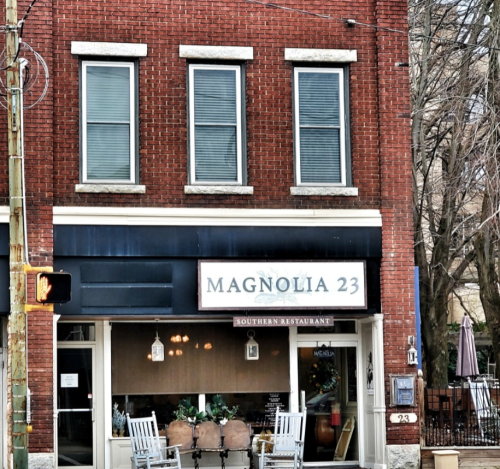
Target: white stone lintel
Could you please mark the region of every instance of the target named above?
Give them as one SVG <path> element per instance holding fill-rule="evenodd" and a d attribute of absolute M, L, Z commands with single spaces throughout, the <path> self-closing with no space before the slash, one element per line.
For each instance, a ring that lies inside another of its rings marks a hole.
<path fill-rule="evenodd" d="M 352 187 L 318 187 L 298 186 L 290 187 L 291 195 L 296 196 L 339 196 L 358 197 L 358 188 Z"/>
<path fill-rule="evenodd" d="M 106 193 L 129 194 L 142 194 L 146 193 L 146 185 L 120 184 L 77 184 L 75 187 L 75 192 L 80 193 Z"/>
<path fill-rule="evenodd" d="M 210 194 L 235 195 L 253 195 L 253 187 L 249 186 L 211 185 L 189 185 L 184 187 L 185 194 Z"/>
<path fill-rule="evenodd" d="M 321 62 L 346 63 L 357 62 L 357 50 L 339 49 L 319 49 L 285 48 L 285 60 L 289 61 L 304 62 Z"/>
<path fill-rule="evenodd" d="M 194 59 L 209 59 L 232 60 L 253 60 L 253 47 L 223 46 L 212 46 L 190 45 L 179 45 L 179 55 L 181 58 Z"/>
<path fill-rule="evenodd" d="M 71 41 L 71 53 L 75 55 L 100 56 L 132 57 L 147 57 L 147 44 L 129 43 L 96 42 L 91 42 Z"/>

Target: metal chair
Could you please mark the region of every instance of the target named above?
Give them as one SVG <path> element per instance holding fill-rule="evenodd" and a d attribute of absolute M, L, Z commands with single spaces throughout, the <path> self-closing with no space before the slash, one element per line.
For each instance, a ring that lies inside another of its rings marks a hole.
<path fill-rule="evenodd" d="M 172 469 L 181 469 L 180 455 L 178 446 L 161 446 L 160 442 L 156 417 L 153 410 L 151 417 L 137 418 L 132 419 L 127 413 L 127 422 L 131 443 L 133 455 L 131 458 L 133 461 L 135 469 L 140 469 L 147 468 L 147 469 L 164 467 Z"/>
<path fill-rule="evenodd" d="M 304 446 L 306 419 L 306 410 L 300 413 L 281 412 L 278 407 L 276 414 L 275 430 L 271 440 L 260 440 L 262 445 L 259 469 L 268 469 L 266 468 L 279 469 L 289 468 L 298 469 L 302 469 L 303 461 Z M 266 453 L 265 449 L 267 445 L 272 445 L 272 453 Z"/>

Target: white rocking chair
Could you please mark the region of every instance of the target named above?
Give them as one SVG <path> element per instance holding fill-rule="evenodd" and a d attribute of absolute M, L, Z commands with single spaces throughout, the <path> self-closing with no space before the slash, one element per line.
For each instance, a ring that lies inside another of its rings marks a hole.
<path fill-rule="evenodd" d="M 498 441 L 500 437 L 500 416 L 498 410 L 498 406 L 492 404 L 489 391 L 488 385 L 485 379 L 479 382 L 472 382 L 469 378 L 469 383 L 470 391 L 475 410 L 479 428 L 481 432 L 481 436 L 489 441 Z"/>
<path fill-rule="evenodd" d="M 147 468 L 147 469 L 163 467 L 173 469 L 181 469 L 180 455 L 178 446 L 161 447 L 160 442 L 156 417 L 153 411 L 152 416 L 143 418 L 132 418 L 127 414 L 127 422 L 133 454 L 132 459 L 136 469 L 140 469 Z"/>
<path fill-rule="evenodd" d="M 259 440 L 262 445 L 259 469 L 302 469 L 303 462 L 306 416 L 306 410 L 300 413 L 293 413 L 281 412 L 278 407 L 276 414 L 275 432 L 272 436 L 271 441 L 265 440 Z M 266 453 L 265 449 L 267 445 L 272 445 L 272 453 Z"/>

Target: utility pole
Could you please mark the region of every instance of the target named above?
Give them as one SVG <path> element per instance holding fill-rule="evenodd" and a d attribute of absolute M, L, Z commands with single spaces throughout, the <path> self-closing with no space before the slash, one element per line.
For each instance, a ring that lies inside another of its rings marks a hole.
<path fill-rule="evenodd" d="M 28 469 L 28 440 L 26 416 L 27 397 L 26 316 L 25 293 L 26 285 L 24 269 L 25 261 L 24 257 L 23 174 L 22 128 L 21 111 L 22 101 L 20 81 L 19 42 L 19 32 L 17 0 L 6 0 L 6 72 L 8 139 L 10 212 L 9 221 L 10 255 L 9 261 L 10 271 L 10 310 L 8 356 L 8 363 L 11 378 L 10 382 L 11 396 L 8 415 L 12 424 L 9 434 L 11 441 L 10 450 L 13 455 L 13 469 Z"/>

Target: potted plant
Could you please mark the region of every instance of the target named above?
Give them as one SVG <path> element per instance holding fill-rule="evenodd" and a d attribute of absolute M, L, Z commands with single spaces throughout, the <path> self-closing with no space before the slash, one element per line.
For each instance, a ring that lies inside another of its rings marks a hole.
<path fill-rule="evenodd" d="M 112 424 L 113 432 L 113 437 L 124 437 L 126 418 L 124 412 L 125 411 L 119 412 L 118 407 L 118 403 L 113 404 Z"/>
<path fill-rule="evenodd" d="M 204 411 L 200 411 L 195 406 L 191 404 L 191 397 L 187 397 L 186 399 L 180 399 L 177 410 L 173 411 L 174 416 L 177 421 L 185 421 L 194 426 L 208 419 Z"/>
<path fill-rule="evenodd" d="M 224 402 L 221 396 L 218 394 L 213 396 L 211 403 L 207 403 L 206 408 L 206 412 L 209 420 L 214 422 L 219 425 L 225 425 L 229 420 L 233 420 L 237 414 L 240 406 L 233 406 L 230 410 Z"/>
<path fill-rule="evenodd" d="M 195 428 L 198 424 L 207 420 L 206 412 L 200 411 L 191 402 L 191 397 L 179 400 L 178 408 L 173 413 L 175 420 L 168 425 L 166 429 L 168 441 L 168 444 L 173 446 L 180 445 L 180 449 L 189 449 L 195 446 Z"/>

